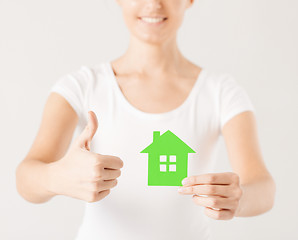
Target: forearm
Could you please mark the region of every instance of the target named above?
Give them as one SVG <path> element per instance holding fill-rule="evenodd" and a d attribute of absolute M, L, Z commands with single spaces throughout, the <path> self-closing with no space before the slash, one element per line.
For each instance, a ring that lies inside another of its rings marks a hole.
<path fill-rule="evenodd" d="M 15 173 L 16 175 L 16 182 L 17 190 L 22 197 L 26 200 L 33 203 L 43 203 L 51 199 L 55 194 L 49 190 L 50 188 L 49 184 L 50 182 L 50 167 L 49 169 L 50 164 L 35 159 L 32 159 L 21 162 L 17 168 Z"/>
<path fill-rule="evenodd" d="M 254 182 L 241 184 L 241 186 L 243 193 L 241 198 L 239 202 L 239 206 L 235 216 L 240 217 L 246 217 L 259 215 L 270 210 L 274 206 L 275 190 L 275 185 L 274 181 L 271 176 L 269 176 Z"/>

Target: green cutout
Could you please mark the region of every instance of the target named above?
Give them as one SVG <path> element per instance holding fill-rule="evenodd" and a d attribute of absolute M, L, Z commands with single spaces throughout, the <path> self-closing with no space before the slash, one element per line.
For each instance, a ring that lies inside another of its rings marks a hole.
<path fill-rule="evenodd" d="M 188 153 L 195 153 L 195 151 L 191 148 L 177 136 L 168 129 L 164 134 L 160 135 L 160 131 L 153 131 L 153 142 L 139 153 L 148 153 L 148 186 L 182 186 L 182 180 L 187 177 L 188 161 Z"/>

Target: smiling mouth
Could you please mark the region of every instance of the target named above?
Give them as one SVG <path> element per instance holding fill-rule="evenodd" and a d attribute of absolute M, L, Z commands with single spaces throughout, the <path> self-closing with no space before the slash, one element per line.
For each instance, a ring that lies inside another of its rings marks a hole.
<path fill-rule="evenodd" d="M 139 18 L 137 19 L 143 23 L 150 25 L 156 26 L 161 24 L 165 22 L 167 19 L 167 17 L 162 18 L 164 17 L 138 17 Z"/>

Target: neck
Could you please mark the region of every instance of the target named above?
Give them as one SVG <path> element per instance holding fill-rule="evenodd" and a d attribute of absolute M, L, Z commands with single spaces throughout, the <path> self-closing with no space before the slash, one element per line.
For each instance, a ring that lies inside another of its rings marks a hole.
<path fill-rule="evenodd" d="M 176 74 L 182 65 L 186 63 L 187 61 L 181 53 L 177 47 L 176 38 L 172 38 L 165 41 L 161 44 L 151 43 L 140 40 L 131 35 L 129 46 L 127 50 L 123 56 L 122 55 L 120 61 L 125 63 L 125 67 L 127 71 L 137 72 L 141 75 L 154 76 L 161 75 L 165 73 L 171 73 Z"/>

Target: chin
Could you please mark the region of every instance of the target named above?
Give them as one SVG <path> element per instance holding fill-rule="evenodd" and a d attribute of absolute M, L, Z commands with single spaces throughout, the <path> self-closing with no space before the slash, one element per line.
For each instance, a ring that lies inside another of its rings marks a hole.
<path fill-rule="evenodd" d="M 137 36 L 134 36 L 139 40 L 145 42 L 149 44 L 159 45 L 163 43 L 166 40 L 163 38 L 159 35 L 159 36 L 155 34 L 148 34 L 150 33 L 146 34 L 142 33 Z"/>

